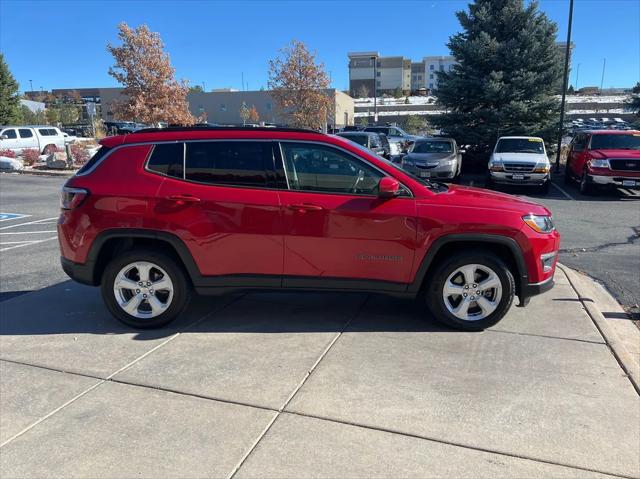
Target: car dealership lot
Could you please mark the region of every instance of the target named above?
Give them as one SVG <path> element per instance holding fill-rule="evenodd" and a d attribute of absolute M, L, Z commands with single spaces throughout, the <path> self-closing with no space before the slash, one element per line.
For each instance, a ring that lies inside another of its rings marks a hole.
<path fill-rule="evenodd" d="M 503 322 L 483 333 L 450 332 L 425 319 L 421 306 L 414 302 L 367 294 L 253 293 L 232 296 L 195 298 L 187 312 L 166 330 L 133 331 L 108 316 L 98 290 L 69 282 L 59 268 L 57 242 L 41 231 L 54 230 L 60 179 L 2 174 L 2 212 L 32 215 L 0 223 L 0 232 L 22 232 L 26 235 L 0 235 L 7 248 L 29 241 L 25 246 L 1 252 L 2 292 L 6 300 L 0 303 L 0 476 L 139 476 L 290 477 L 417 476 L 529 477 L 533 476 L 598 477 L 600 473 L 640 478 L 640 399 L 560 270 L 554 290 L 533 300 L 528 309 L 512 308 Z M 598 243 L 606 233 L 610 243 L 625 234 L 638 203 L 626 197 L 598 197 L 584 201 L 571 189 L 564 191 L 576 199 L 572 201 L 554 187 L 548 197 L 535 197 L 554 211 L 567 249 Z M 576 260 L 608 252 L 606 247 Z"/>

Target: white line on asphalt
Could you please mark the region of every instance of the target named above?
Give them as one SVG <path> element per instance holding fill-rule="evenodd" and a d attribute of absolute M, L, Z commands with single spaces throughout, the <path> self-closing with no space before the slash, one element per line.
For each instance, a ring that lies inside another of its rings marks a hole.
<path fill-rule="evenodd" d="M 57 233 L 57 231 L 55 230 L 48 230 L 44 231 L 33 231 L 13 232 L 0 232 L 0 235 L 10 235 L 29 234 L 34 234 L 53 233 Z"/>
<path fill-rule="evenodd" d="M 22 244 L 15 244 L 15 245 L 4 248 L 0 248 L 0 252 L 2 252 L 18 248 L 37 244 L 52 240 L 57 239 L 57 236 L 40 240 L 24 242 L 18 242 Z M 5 243 L 0 243 L 0 245 L 4 244 Z M 6 243 L 9 244 L 11 243 Z"/>
<path fill-rule="evenodd" d="M 45 222 L 57 219 L 58 217 L 57 215 L 56 217 L 52 217 L 23 223 L 10 225 L 9 226 L 1 227 L 0 230 L 4 230 L 21 226 L 23 226 L 35 224 L 47 224 L 43 222 Z"/>
<path fill-rule="evenodd" d="M 566 197 L 571 200 L 576 200 L 562 188 L 556 184 L 552 182 L 551 184 L 557 189 Z"/>

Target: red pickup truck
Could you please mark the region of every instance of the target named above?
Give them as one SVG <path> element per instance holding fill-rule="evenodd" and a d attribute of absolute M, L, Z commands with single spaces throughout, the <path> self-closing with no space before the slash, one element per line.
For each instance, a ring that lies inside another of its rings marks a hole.
<path fill-rule="evenodd" d="M 565 183 L 579 182 L 580 193 L 591 194 L 600 188 L 610 188 L 621 187 L 635 189 L 640 187 L 640 131 L 632 130 L 627 131 L 605 130 L 582 132 L 576 135 L 571 143 L 565 170 Z"/>

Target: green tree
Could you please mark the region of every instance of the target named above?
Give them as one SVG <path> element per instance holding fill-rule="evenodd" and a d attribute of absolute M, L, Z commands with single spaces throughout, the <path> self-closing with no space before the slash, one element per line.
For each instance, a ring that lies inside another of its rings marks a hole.
<path fill-rule="evenodd" d="M 368 117 L 364 116 L 366 117 L 360 117 L 360 122 L 358 123 L 362 126 L 367 127 L 369 123 L 368 118 Z"/>
<path fill-rule="evenodd" d="M 46 119 L 48 124 L 54 125 L 58 123 L 60 120 L 60 108 L 52 106 L 48 107 L 45 112 Z"/>
<path fill-rule="evenodd" d="M 394 91 L 393 96 L 394 94 L 394 98 L 398 99 L 402 97 L 403 95 L 403 90 L 399 87 L 397 87 Z"/>
<path fill-rule="evenodd" d="M 189 87 L 189 92 L 204 92 L 204 91 L 201 85 L 195 85 Z"/>
<path fill-rule="evenodd" d="M 20 104 L 20 98 L 18 93 L 19 85 L 11 73 L 2 53 L 0 53 L 0 124 L 15 124 L 20 122 L 22 118 Z"/>
<path fill-rule="evenodd" d="M 469 10 L 456 12 L 463 31 L 450 37 L 448 46 L 457 63 L 451 71 L 438 72 L 438 87 L 435 93 L 441 106 L 447 111 L 433 120 L 436 126 L 457 139 L 458 143 L 475 145 L 479 150 L 488 150 L 500 135 L 515 134 L 537 135 L 550 140 L 559 117 L 559 103 L 555 96 L 561 82 L 562 58 L 557 52 L 556 39 L 557 25 L 540 12 L 536 0 L 525 6 L 523 0 L 475 0 L 469 4 Z"/>
<path fill-rule="evenodd" d="M 60 107 L 60 122 L 64 125 L 72 124 L 77 122 L 80 116 L 80 112 L 78 106 L 67 104 L 65 104 Z"/>
<path fill-rule="evenodd" d="M 573 95 L 574 93 L 575 95 L 575 90 L 573 86 L 574 85 L 569 85 L 568 89 L 567 90 L 567 94 Z"/>
<path fill-rule="evenodd" d="M 409 133 L 414 134 L 422 133 L 427 127 L 427 123 L 425 119 L 416 115 L 407 115 L 402 123 L 403 129 Z"/>

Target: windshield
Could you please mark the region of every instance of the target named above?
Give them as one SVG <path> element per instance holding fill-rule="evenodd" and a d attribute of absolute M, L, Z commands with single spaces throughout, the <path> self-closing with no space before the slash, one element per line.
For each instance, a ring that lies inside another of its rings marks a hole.
<path fill-rule="evenodd" d="M 451 142 L 447 141 L 427 141 L 425 142 L 416 142 L 411 152 L 414 153 L 452 153 L 452 146 Z"/>
<path fill-rule="evenodd" d="M 604 149 L 640 150 L 640 134 L 637 133 L 633 134 L 600 134 L 592 136 L 590 148 L 591 150 Z"/>
<path fill-rule="evenodd" d="M 340 136 L 358 144 L 363 146 L 367 146 L 367 136 L 365 135 L 339 135 L 341 134 L 337 135 Z"/>
<path fill-rule="evenodd" d="M 504 138 L 499 140 L 495 151 L 498 153 L 544 153 L 544 144 L 542 140 L 538 138 Z"/>

